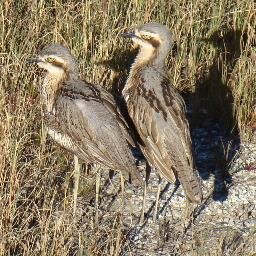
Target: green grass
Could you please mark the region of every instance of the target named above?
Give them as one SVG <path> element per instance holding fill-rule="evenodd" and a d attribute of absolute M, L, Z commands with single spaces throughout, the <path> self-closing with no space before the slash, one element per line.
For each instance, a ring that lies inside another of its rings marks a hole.
<path fill-rule="evenodd" d="M 55 42 L 68 46 L 79 59 L 82 77 L 88 81 L 100 84 L 110 90 L 118 85 L 122 86 L 128 71 L 126 64 L 131 62 L 130 46 L 118 36 L 124 29 L 150 21 L 156 21 L 167 25 L 171 29 L 176 47 L 168 57 L 167 63 L 173 84 L 182 92 L 192 95 L 195 107 L 195 113 L 200 113 L 202 108 L 206 109 L 212 117 L 219 117 L 229 130 L 236 126 L 242 138 L 249 139 L 250 127 L 256 120 L 255 106 L 256 84 L 256 37 L 255 33 L 256 21 L 256 12 L 254 0 L 185 1 L 143 0 L 124 1 L 118 0 L 106 1 L 60 1 L 26 0 L 22 1 L 4 0 L 0 4 L 0 164 L 0 255 L 69 255 L 78 251 L 83 252 L 86 246 L 89 255 L 119 255 L 123 242 L 121 228 L 116 224 L 107 222 L 106 229 L 95 230 L 90 220 L 85 228 L 72 220 L 72 196 L 70 174 L 72 170 L 70 162 L 71 158 L 54 144 L 46 142 L 42 127 L 41 110 L 37 89 L 38 79 L 38 71 L 30 66 L 26 65 L 26 59 L 40 50 L 44 45 Z M 107 231 L 109 238 L 101 242 Z"/>

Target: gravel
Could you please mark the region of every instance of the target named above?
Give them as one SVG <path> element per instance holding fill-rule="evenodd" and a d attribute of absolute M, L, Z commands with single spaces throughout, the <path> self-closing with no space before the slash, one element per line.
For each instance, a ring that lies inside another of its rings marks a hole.
<path fill-rule="evenodd" d="M 256 208 L 255 204 L 256 194 L 256 144 L 250 143 L 241 143 L 238 138 L 230 138 L 221 131 L 225 130 L 213 120 L 207 119 L 201 125 L 194 128 L 192 134 L 196 163 L 202 182 L 204 201 L 200 206 L 192 206 L 188 208 L 182 187 L 174 184 L 169 184 L 163 179 L 159 182 L 159 177 L 155 170 L 151 171 L 147 189 L 144 219 L 142 222 L 141 217 L 143 197 L 143 188 L 139 188 L 127 183 L 125 189 L 123 203 L 120 188 L 120 178 L 119 174 L 114 175 L 109 184 L 102 189 L 100 204 L 100 218 L 104 219 L 105 215 L 118 212 L 122 215 L 123 231 L 126 236 L 126 241 L 123 247 L 123 255 L 151 256 L 156 255 L 251 255 L 256 252 Z M 145 173 L 145 164 L 139 153 L 135 152 L 142 173 Z M 161 189 L 156 218 L 154 219 L 156 196 L 159 185 Z M 101 180 L 102 187 L 110 178 L 105 171 Z M 193 213 L 191 217 L 187 217 L 189 212 Z"/>

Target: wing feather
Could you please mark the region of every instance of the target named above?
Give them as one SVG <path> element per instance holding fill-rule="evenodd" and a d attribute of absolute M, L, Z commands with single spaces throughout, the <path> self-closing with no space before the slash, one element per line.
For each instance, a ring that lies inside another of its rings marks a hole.
<path fill-rule="evenodd" d="M 58 124 L 54 127 L 56 131 L 70 139 L 73 143 L 73 150 L 75 154 L 86 162 L 97 162 L 111 169 L 123 171 L 126 178 L 130 174 L 141 182 L 142 181 L 135 164 L 134 159 L 128 146 L 126 140 L 132 140 L 126 129 L 126 125 L 119 113 L 112 97 L 107 92 L 96 87 L 95 88 L 82 82 L 78 82 L 70 84 L 68 83 L 62 86 L 55 100 L 53 114 L 55 118 L 53 123 Z"/>
<path fill-rule="evenodd" d="M 146 157 L 152 165 L 156 167 L 159 172 L 169 181 L 175 181 L 177 177 L 182 184 L 187 195 L 190 200 L 196 202 L 201 201 L 201 188 L 199 180 L 194 168 L 190 135 L 188 122 L 185 113 L 185 104 L 182 98 L 174 87 L 170 86 L 169 81 L 165 77 L 160 85 L 159 83 L 160 89 L 155 85 L 156 89 L 143 88 L 143 84 L 137 85 L 141 87 L 139 95 L 136 90 L 128 97 L 138 109 L 142 105 L 145 111 L 134 111 L 132 118 L 145 145 L 141 147 Z M 133 109 L 131 105 L 130 103 L 130 109 Z"/>

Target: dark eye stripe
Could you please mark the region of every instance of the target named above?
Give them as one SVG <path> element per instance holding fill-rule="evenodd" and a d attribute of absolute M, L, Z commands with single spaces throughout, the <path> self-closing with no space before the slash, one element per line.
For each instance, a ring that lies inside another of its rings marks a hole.
<path fill-rule="evenodd" d="M 65 70 L 65 68 L 64 64 L 55 60 L 52 62 L 51 63 L 51 64 L 57 67 L 59 67 Z"/>
<path fill-rule="evenodd" d="M 57 67 L 64 69 L 66 68 L 65 65 L 54 58 L 52 57 L 48 57 L 46 60 L 47 62 Z"/>
<path fill-rule="evenodd" d="M 160 42 L 156 39 L 152 38 L 147 40 L 154 48 L 158 48 L 160 44 Z"/>

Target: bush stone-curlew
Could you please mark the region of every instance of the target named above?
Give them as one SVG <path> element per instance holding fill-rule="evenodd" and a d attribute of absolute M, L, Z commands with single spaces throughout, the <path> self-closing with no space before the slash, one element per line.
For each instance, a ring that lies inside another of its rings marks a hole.
<path fill-rule="evenodd" d="M 189 127 L 185 114 L 185 105 L 183 100 L 174 87 L 170 85 L 164 63 L 166 57 L 170 49 L 171 43 L 171 35 L 167 27 L 156 23 L 149 23 L 136 28 L 133 32 L 121 34 L 121 35 L 132 39 L 134 43 L 140 47 L 139 52 L 131 68 L 129 76 L 123 91 L 123 95 L 127 104 L 129 114 L 134 123 L 142 141 L 140 147 L 150 165 L 155 167 L 160 174 L 169 182 L 175 182 L 177 178 L 181 183 L 188 199 L 192 202 L 200 202 L 202 198 L 201 187 L 197 173 L 194 168 Z"/>
<path fill-rule="evenodd" d="M 112 96 L 107 91 L 100 87 L 83 81 L 79 78 L 79 74 L 77 62 L 66 47 L 58 44 L 47 45 L 35 58 L 29 60 L 29 62 L 36 63 L 38 66 L 46 71 L 43 81 L 39 88 L 40 93 L 44 108 L 44 118 L 49 136 L 63 147 L 74 154 L 75 169 L 74 174 L 75 185 L 74 186 L 74 213 L 76 208 L 79 173 L 80 175 L 78 159 L 80 159 L 86 163 L 95 163 L 101 166 L 121 171 L 127 180 L 130 174 L 132 179 L 142 182 L 141 176 L 138 171 L 133 157 L 127 142 L 133 143 L 127 131 L 127 127 L 125 122 L 121 116 Z"/>

